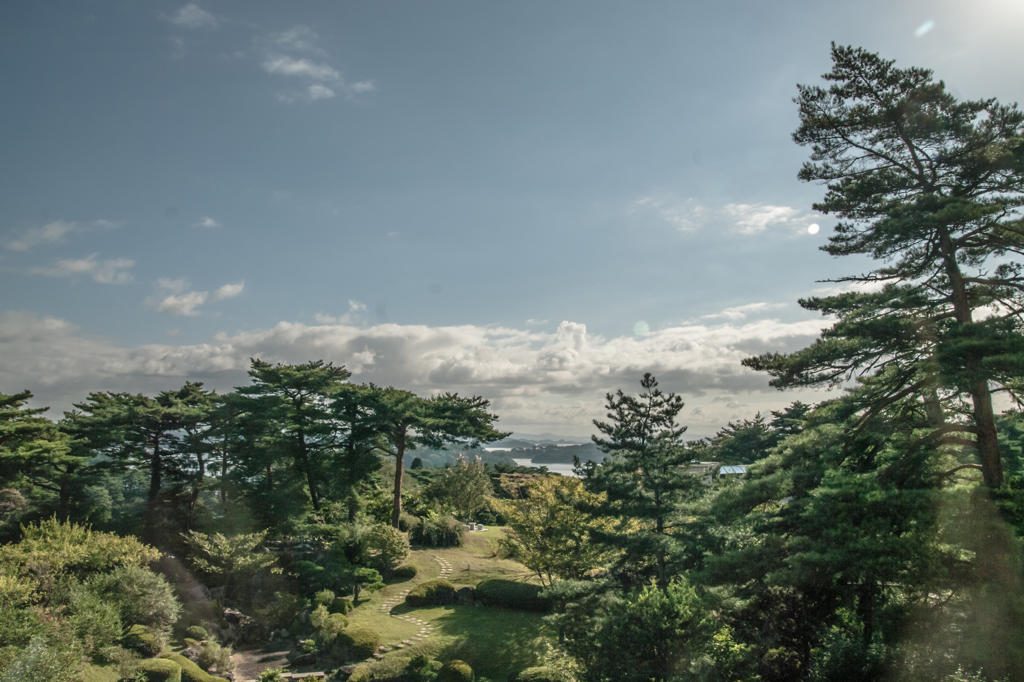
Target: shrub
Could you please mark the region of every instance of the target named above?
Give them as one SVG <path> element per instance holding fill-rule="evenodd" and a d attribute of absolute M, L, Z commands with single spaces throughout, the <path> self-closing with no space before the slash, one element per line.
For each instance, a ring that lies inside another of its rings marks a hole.
<path fill-rule="evenodd" d="M 407 512 L 402 511 L 399 518 L 399 530 L 403 532 L 408 532 L 420 522 L 420 518 Z"/>
<path fill-rule="evenodd" d="M 70 590 L 68 607 L 70 612 L 69 623 L 80 641 L 84 644 L 87 655 L 94 656 L 102 649 L 117 644 L 122 636 L 123 630 L 118 606 L 105 600 L 98 595 L 81 585 L 75 585 Z"/>
<path fill-rule="evenodd" d="M 328 607 L 335 601 L 336 595 L 334 591 L 329 589 L 324 589 L 317 592 L 314 597 L 314 603 Z"/>
<path fill-rule="evenodd" d="M 436 547 L 457 547 L 463 544 L 465 529 L 454 517 L 447 515 L 435 519 L 424 518 L 410 530 L 410 539 L 414 544 Z"/>
<path fill-rule="evenodd" d="M 326 645 L 333 643 L 338 635 L 348 627 L 349 622 L 345 615 L 340 614 L 330 614 L 318 629 L 317 634 L 317 638 L 321 644 Z"/>
<path fill-rule="evenodd" d="M 435 682 L 438 673 L 442 664 L 421 653 L 410 660 L 405 669 L 404 674 L 407 679 L 411 682 Z"/>
<path fill-rule="evenodd" d="M 202 642 L 208 638 L 208 633 L 204 627 L 194 625 L 187 628 L 185 632 L 186 637 Z"/>
<path fill-rule="evenodd" d="M 405 564 L 400 566 L 393 571 L 393 577 L 402 580 L 406 580 L 414 578 L 418 572 L 418 567 L 413 564 Z"/>
<path fill-rule="evenodd" d="M 366 544 L 368 552 L 375 566 L 383 575 L 388 576 L 394 568 L 407 558 L 409 553 L 409 543 L 400 530 L 386 524 L 376 524 L 369 532 L 366 537 Z"/>
<path fill-rule="evenodd" d="M 375 631 L 365 627 L 353 626 L 346 629 L 338 635 L 335 641 L 335 649 L 347 660 L 362 660 L 370 657 L 376 652 L 380 645 L 380 636 Z"/>
<path fill-rule="evenodd" d="M 197 662 L 200 667 L 207 671 L 215 670 L 219 673 L 230 672 L 234 667 L 232 659 L 233 651 L 231 647 L 223 647 L 214 641 L 210 640 L 204 642 L 201 646 Z"/>
<path fill-rule="evenodd" d="M 474 678 L 472 669 L 466 662 L 459 660 L 454 660 L 446 663 L 442 666 L 438 674 L 437 682 L 472 682 Z"/>
<path fill-rule="evenodd" d="M 134 566 L 129 566 L 116 569 L 109 573 L 94 576 L 87 581 L 86 585 L 88 589 L 117 606 L 125 625 L 141 624 L 147 626 L 159 635 L 168 630 L 177 619 L 181 609 L 171 587 L 163 576 L 154 573 L 145 568 Z"/>
<path fill-rule="evenodd" d="M 200 668 L 197 664 L 185 657 L 179 654 L 171 653 L 162 658 L 175 663 L 181 668 L 181 682 L 222 682 L 222 680 L 211 675 Z"/>
<path fill-rule="evenodd" d="M 449 582 L 441 578 L 424 582 L 413 588 L 406 597 L 406 602 L 411 606 L 417 607 L 452 603 L 454 599 L 455 587 Z"/>
<path fill-rule="evenodd" d="M 543 612 L 549 610 L 551 606 L 550 598 L 539 596 L 544 588 L 538 585 L 502 579 L 493 579 L 483 581 L 476 586 L 476 597 L 486 604 L 518 609 Z"/>
<path fill-rule="evenodd" d="M 346 598 L 336 598 L 329 608 L 330 613 L 340 613 L 346 616 L 354 607 L 351 600 Z"/>
<path fill-rule="evenodd" d="M 139 662 L 137 666 L 137 670 L 143 673 L 147 682 L 181 682 L 182 678 L 182 668 L 174 662 L 164 659 L 147 659 Z"/>
<path fill-rule="evenodd" d="M 282 682 L 282 675 L 284 672 L 284 668 L 271 668 L 260 672 L 257 678 L 257 682 Z"/>
<path fill-rule="evenodd" d="M 527 668 L 513 678 L 513 682 L 565 682 L 568 678 L 559 671 L 553 668 L 545 666 Z"/>
<path fill-rule="evenodd" d="M 315 628 L 320 628 L 326 622 L 329 612 L 325 606 L 321 604 L 314 609 L 310 614 L 309 619 L 310 624 Z"/>
<path fill-rule="evenodd" d="M 138 653 L 145 658 L 151 658 L 159 655 L 162 649 L 162 643 L 145 625 L 132 625 L 122 638 L 121 644 L 125 648 Z"/>

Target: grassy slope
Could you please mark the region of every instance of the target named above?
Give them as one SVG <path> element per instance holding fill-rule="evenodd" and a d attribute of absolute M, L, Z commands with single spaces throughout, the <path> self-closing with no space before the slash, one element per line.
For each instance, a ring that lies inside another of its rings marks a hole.
<path fill-rule="evenodd" d="M 537 664 L 539 654 L 544 650 L 543 624 L 541 614 L 489 607 L 477 608 L 472 605 L 459 605 L 413 609 L 402 603 L 391 611 L 396 614 L 416 612 L 416 617 L 430 622 L 435 630 L 428 640 L 409 648 L 387 654 L 385 660 L 371 665 L 382 672 L 398 672 L 415 654 L 426 653 L 441 660 L 460 659 L 470 663 L 480 681 L 504 682 L 512 672 Z M 408 561 L 419 568 L 419 574 L 412 580 L 391 584 L 384 591 L 374 594 L 348 615 L 351 623 L 370 627 L 378 631 L 384 645 L 410 638 L 419 631 L 416 626 L 381 613 L 379 607 L 384 600 L 420 582 L 440 576 L 440 568 L 433 555 L 443 556 L 454 568 L 450 579 L 457 587 L 472 586 L 488 578 L 530 579 L 529 572 L 520 563 L 496 557 L 497 542 L 501 532 L 493 529 L 483 533 L 468 533 L 466 545 L 460 548 L 431 550 L 413 550 Z"/>

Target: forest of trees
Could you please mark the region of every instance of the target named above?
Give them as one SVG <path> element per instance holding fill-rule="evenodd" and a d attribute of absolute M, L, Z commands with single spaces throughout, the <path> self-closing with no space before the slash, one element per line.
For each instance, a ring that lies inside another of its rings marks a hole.
<path fill-rule="evenodd" d="M 504 526 L 500 552 L 532 574 L 494 603 L 546 613 L 537 628 L 547 653 L 502 679 L 571 682 L 1024 680 L 1024 414 L 1017 410 L 1024 387 L 1024 267 L 1012 259 L 1024 249 L 1024 113 L 994 100 L 958 101 L 925 69 L 903 69 L 862 49 L 834 46 L 827 87 L 799 86 L 797 143 L 811 150 L 799 178 L 826 186 L 816 210 L 839 218 L 825 251 L 872 264 L 866 272 L 836 275 L 839 293 L 799 301 L 805 309 L 826 315 L 831 324 L 811 346 L 790 354 L 766 353 L 743 361 L 778 388 L 823 387 L 825 399 L 730 423 L 713 438 L 687 442 L 678 418 L 684 402 L 646 373 L 636 395 L 625 387 L 609 395 L 593 441 L 607 459 L 577 463 L 577 478 L 461 458 L 448 467 L 404 466 L 419 448 L 463 448 L 504 438 L 486 399 L 446 393 L 427 398 L 400 389 L 350 383 L 347 370 L 322 361 L 283 366 L 252 360 L 251 383 L 223 396 L 192 382 L 154 396 L 93 392 L 55 423 L 27 405 L 29 392 L 0 396 L 0 680 L 79 680 L 99 668 L 116 671 L 108 679 L 178 679 L 159 671 L 175 646 L 194 647 L 204 671 L 227 673 L 227 642 L 258 644 L 288 631 L 293 646 L 339 664 L 368 658 L 378 642 L 346 618 L 364 596 L 415 570 L 404 564 L 412 547 L 445 548 L 464 543 L 464 521 Z M 444 651 L 411 660 L 393 675 L 346 669 L 353 679 L 469 680 Z M 743 478 L 703 478 L 690 470 L 694 461 L 749 465 Z M 203 624 L 224 622 L 227 606 L 248 624 L 213 635 Z M 189 600 L 198 581 L 213 588 L 212 600 Z"/>

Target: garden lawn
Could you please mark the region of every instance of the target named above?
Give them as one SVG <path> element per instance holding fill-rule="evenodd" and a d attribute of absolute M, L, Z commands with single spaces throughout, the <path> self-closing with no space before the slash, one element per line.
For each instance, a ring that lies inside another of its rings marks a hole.
<path fill-rule="evenodd" d="M 379 673 L 398 673 L 410 659 L 422 652 L 443 661 L 460 658 L 470 664 L 480 682 L 505 682 L 512 672 L 538 664 L 546 648 L 543 614 L 492 607 L 477 608 L 471 604 L 413 608 L 400 601 L 386 613 L 381 612 L 380 605 L 422 582 L 439 577 L 441 567 L 433 557 L 441 556 L 452 565 L 452 573 L 448 579 L 457 587 L 472 586 L 485 579 L 496 578 L 528 580 L 531 572 L 519 563 L 498 557 L 497 543 L 501 532 L 493 529 L 486 532 L 468 533 L 464 547 L 445 549 L 413 549 L 407 562 L 417 565 L 419 571 L 414 579 L 391 583 L 383 590 L 369 595 L 349 614 L 350 624 L 369 627 L 381 634 L 381 643 L 387 646 L 417 636 L 421 627 L 390 616 L 408 614 L 427 622 L 433 629 L 425 641 L 385 654 L 385 660 L 366 664 Z"/>

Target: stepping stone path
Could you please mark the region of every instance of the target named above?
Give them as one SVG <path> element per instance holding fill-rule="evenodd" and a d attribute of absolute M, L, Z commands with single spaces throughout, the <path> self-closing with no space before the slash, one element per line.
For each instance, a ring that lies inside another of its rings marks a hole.
<path fill-rule="evenodd" d="M 395 606 L 404 601 L 410 590 L 407 589 L 384 601 L 380 607 L 380 611 L 394 618 L 419 626 L 418 634 L 407 640 L 403 640 L 399 643 L 379 646 L 378 653 L 373 654 L 375 659 L 383 659 L 385 653 L 395 650 L 399 650 L 426 640 L 433 631 L 433 627 L 427 621 L 405 614 L 398 615 L 389 613 Z M 434 553 L 433 557 L 440 567 L 440 578 L 445 579 L 450 578 L 452 571 L 451 563 Z"/>

